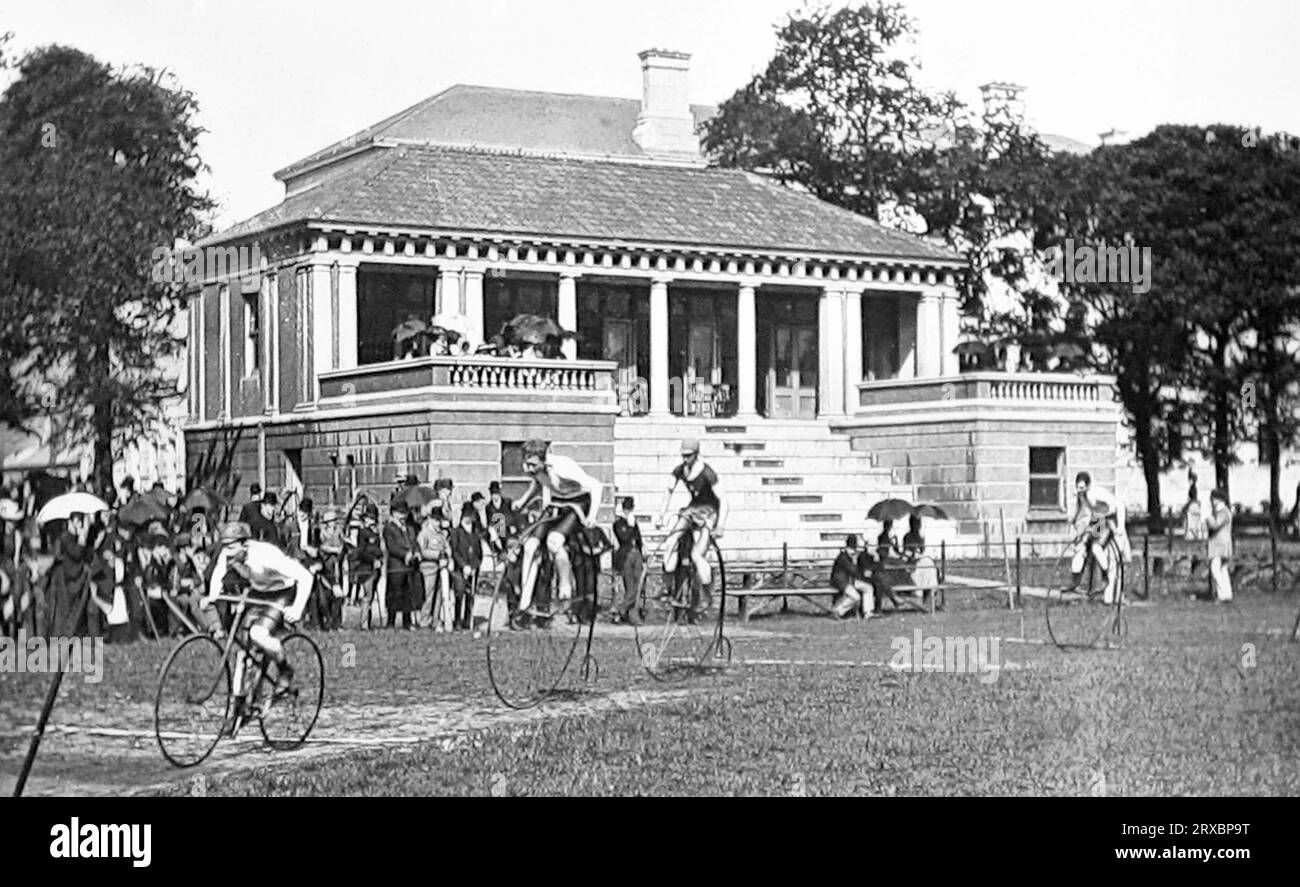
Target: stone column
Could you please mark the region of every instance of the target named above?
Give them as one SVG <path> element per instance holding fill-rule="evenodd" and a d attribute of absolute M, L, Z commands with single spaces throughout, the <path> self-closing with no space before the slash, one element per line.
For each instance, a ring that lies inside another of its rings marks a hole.
<path fill-rule="evenodd" d="M 220 359 L 220 386 L 221 398 L 219 407 L 218 418 L 224 420 L 231 418 L 232 392 L 232 341 L 230 292 L 229 286 L 224 284 L 219 287 L 219 329 L 218 344 Z"/>
<path fill-rule="evenodd" d="M 669 321 L 668 278 L 654 278 L 650 288 L 650 398 L 652 415 L 662 418 L 670 415 L 669 378 L 668 360 L 669 356 Z"/>
<path fill-rule="evenodd" d="M 920 310 L 920 304 L 914 295 L 904 293 L 899 295 L 899 327 L 897 331 L 898 341 L 899 366 L 897 376 L 900 381 L 917 378 L 918 323 Z"/>
<path fill-rule="evenodd" d="M 469 335 L 471 345 L 477 345 L 485 342 L 484 319 L 484 269 L 466 267 L 463 278 L 463 295 Z"/>
<path fill-rule="evenodd" d="M 560 327 L 567 331 L 576 332 L 578 326 L 576 284 L 578 273 L 571 271 L 564 271 L 560 273 L 558 288 L 557 321 Z M 565 339 L 562 348 L 565 359 L 572 360 L 577 358 L 577 342 L 573 339 Z"/>
<path fill-rule="evenodd" d="M 738 368 L 737 391 L 737 418 L 757 418 L 756 405 L 757 382 L 756 303 L 756 287 L 752 282 L 741 283 L 738 291 L 737 314 L 737 354 Z"/>
<path fill-rule="evenodd" d="M 273 361 L 272 317 L 275 310 L 272 295 L 272 284 L 274 272 L 263 274 L 260 280 L 258 306 L 261 335 L 259 346 L 261 350 L 260 363 L 261 363 L 260 384 L 264 413 L 269 414 L 274 412 L 275 383 L 273 373 Z"/>
<path fill-rule="evenodd" d="M 339 356 L 338 369 L 351 369 L 357 366 L 359 345 L 358 338 L 358 314 L 357 265 L 352 263 L 340 263 L 338 270 L 338 352 Z"/>
<path fill-rule="evenodd" d="M 464 307 L 461 290 L 461 266 L 444 265 L 440 269 L 440 281 L 439 296 L 435 304 L 435 314 L 445 313 L 464 314 Z"/>
<path fill-rule="evenodd" d="M 942 293 L 940 312 L 940 325 L 942 332 L 942 351 L 940 359 L 941 371 L 942 376 L 952 376 L 960 373 L 959 357 L 954 351 L 960 340 L 960 301 L 958 293 L 953 289 L 945 289 Z"/>
<path fill-rule="evenodd" d="M 268 348 L 268 357 L 266 365 L 267 390 L 266 411 L 270 414 L 278 413 L 280 408 L 280 316 L 279 279 L 278 271 L 272 270 L 268 276 L 267 285 L 268 300 L 267 323 L 265 332 Z"/>
<path fill-rule="evenodd" d="M 312 349 L 312 360 L 310 366 L 310 385 L 308 389 L 309 398 L 313 403 L 320 398 L 319 374 L 333 368 L 333 355 L 336 333 L 334 326 L 332 279 L 331 267 L 326 264 L 313 264 L 310 269 L 311 312 L 310 316 Z"/>
<path fill-rule="evenodd" d="M 928 290 L 922 293 L 918 303 L 916 340 L 917 352 L 917 378 L 934 378 L 941 374 L 942 335 L 940 315 L 940 291 Z"/>
<path fill-rule="evenodd" d="M 844 293 L 843 332 L 844 336 L 844 409 L 847 414 L 855 414 L 859 405 L 859 396 L 858 385 L 862 379 L 863 358 L 862 323 L 862 290 L 858 288 L 845 288 Z"/>
<path fill-rule="evenodd" d="M 819 334 L 818 338 L 819 360 L 818 416 L 840 416 L 844 414 L 843 403 L 844 352 L 842 327 L 844 311 L 843 306 L 844 300 L 843 291 L 836 287 L 828 287 L 822 291 L 819 306 Z"/>

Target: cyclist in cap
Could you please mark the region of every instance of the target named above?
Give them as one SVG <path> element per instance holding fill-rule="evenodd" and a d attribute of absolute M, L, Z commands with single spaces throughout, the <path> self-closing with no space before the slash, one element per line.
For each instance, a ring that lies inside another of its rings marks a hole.
<path fill-rule="evenodd" d="M 663 529 L 674 492 L 683 484 L 691 495 L 690 503 L 679 511 L 677 518 L 661 549 L 667 585 L 671 585 L 671 579 L 678 566 L 678 545 L 682 534 L 693 525 L 696 529 L 695 543 L 691 552 L 691 558 L 701 585 L 702 599 L 707 602 L 711 597 L 712 576 L 707 554 L 711 536 L 719 539 L 722 535 L 728 512 L 726 500 L 719 490 L 719 479 L 713 469 L 699 458 L 700 444 L 697 438 L 687 438 L 682 441 L 681 450 L 682 462 L 672 470 L 673 482 L 656 523 L 656 528 Z"/>
<path fill-rule="evenodd" d="M 513 511 L 521 510 L 540 494 L 544 509 L 552 504 L 563 506 L 554 517 L 538 522 L 523 542 L 522 584 L 518 610 L 534 617 L 554 616 L 568 609 L 573 596 L 573 572 L 566 546 L 568 538 L 581 527 L 594 527 L 602 493 L 602 484 L 590 475 L 572 458 L 550 452 L 550 442 L 530 439 L 523 446 L 523 469 L 531 479 L 530 486 L 523 496 L 510 505 Z M 544 540 L 551 555 L 557 574 L 560 604 L 553 612 L 543 613 L 534 608 L 532 598 L 537 576 L 537 552 Z"/>
<path fill-rule="evenodd" d="M 285 621 L 294 625 L 300 621 L 314 585 L 314 577 L 310 571 L 271 543 L 253 539 L 249 526 L 241 521 L 223 525 L 220 534 L 220 547 L 208 584 L 208 594 L 200 604 L 205 610 L 222 591 L 227 572 L 232 572 L 250 587 L 251 606 L 248 635 L 251 642 L 266 653 L 277 666 L 276 692 L 281 692 L 290 686 L 292 670 L 285 658 L 283 648 L 276 635 Z"/>

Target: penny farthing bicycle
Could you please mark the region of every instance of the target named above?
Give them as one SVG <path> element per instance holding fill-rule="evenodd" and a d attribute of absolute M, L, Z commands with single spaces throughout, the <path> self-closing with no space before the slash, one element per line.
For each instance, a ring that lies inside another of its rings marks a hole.
<path fill-rule="evenodd" d="M 1068 547 L 1056 560 L 1047 591 L 1045 613 L 1048 636 L 1056 647 L 1066 650 L 1119 647 L 1126 639 L 1128 630 L 1125 587 L 1126 567 L 1116 535 L 1110 531 L 1103 543 L 1091 542 L 1077 589 L 1070 589 L 1072 547 Z"/>
<path fill-rule="evenodd" d="M 560 693 L 559 687 L 571 665 L 586 627 L 585 651 L 580 662 L 580 675 L 585 682 L 595 681 L 599 667 L 590 652 L 595 619 L 595 587 L 583 587 L 591 582 L 592 564 L 599 557 L 580 532 L 567 546 L 574 575 L 575 597 L 569 601 L 568 613 L 563 612 L 557 573 L 545 541 L 537 548 L 533 602 L 525 611 L 519 608 L 522 579 L 522 546 L 508 556 L 494 592 L 487 625 L 487 668 L 492 689 L 503 704 L 513 709 L 529 709 Z M 554 518 L 568 505 L 551 504 L 540 517 L 521 532 L 519 538 L 524 539 L 540 524 Z"/>
<path fill-rule="evenodd" d="M 679 537 L 677 548 L 677 568 L 668 585 L 659 595 L 651 597 L 646 592 L 647 581 L 642 582 L 641 603 L 643 623 L 635 627 L 636 642 L 641 663 L 647 672 L 658 681 L 675 682 L 696 675 L 716 672 L 729 666 L 732 655 L 732 643 L 724 633 L 726 594 L 725 563 L 715 540 L 711 539 L 706 553 L 713 577 L 712 593 L 708 594 L 702 588 L 691 555 L 696 539 L 696 528 L 692 526 Z"/>

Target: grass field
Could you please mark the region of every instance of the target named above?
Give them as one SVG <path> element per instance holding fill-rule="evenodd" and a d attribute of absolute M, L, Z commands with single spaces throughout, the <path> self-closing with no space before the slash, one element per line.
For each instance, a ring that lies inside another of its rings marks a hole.
<path fill-rule="evenodd" d="M 726 673 L 666 687 L 642 672 L 629 630 L 599 627 L 593 650 L 601 665 L 598 681 L 536 711 L 518 714 L 502 709 L 487 684 L 483 640 L 421 632 L 337 633 L 321 637 L 329 679 L 325 712 L 307 748 L 272 754 L 253 741 L 225 744 L 197 771 L 174 771 L 162 761 L 149 731 L 154 683 L 170 642 L 108 648 L 104 680 L 94 685 L 69 676 L 29 786 L 29 793 L 266 795 L 349 794 L 609 795 L 1040 794 L 1061 795 L 1300 794 L 1300 645 L 1287 642 L 1300 596 L 1256 594 L 1224 607 L 1169 596 L 1129 610 L 1130 633 L 1124 649 L 1064 652 L 1045 644 L 1042 604 L 1030 598 L 1017 613 L 998 606 L 997 595 L 958 601 L 935 617 L 902 614 L 838 623 L 797 612 L 756 620 L 734 631 L 734 663 Z M 12 785 L 48 677 L 0 673 L 0 790 Z M 898 643 L 915 641 L 917 629 L 925 636 L 983 638 L 991 667 L 966 673 L 890 668 Z"/>

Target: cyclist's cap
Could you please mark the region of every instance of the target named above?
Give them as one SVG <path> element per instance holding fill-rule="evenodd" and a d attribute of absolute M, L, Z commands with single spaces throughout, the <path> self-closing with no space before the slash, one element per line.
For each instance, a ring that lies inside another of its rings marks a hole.
<path fill-rule="evenodd" d="M 681 454 L 697 454 L 700 450 L 700 443 L 698 439 L 694 438 L 684 438 L 681 444 Z"/>
<path fill-rule="evenodd" d="M 249 525 L 246 523 L 237 521 L 224 524 L 220 532 L 219 540 L 222 545 L 230 544 L 251 539 L 252 534 Z"/>

